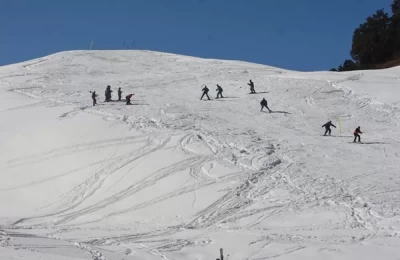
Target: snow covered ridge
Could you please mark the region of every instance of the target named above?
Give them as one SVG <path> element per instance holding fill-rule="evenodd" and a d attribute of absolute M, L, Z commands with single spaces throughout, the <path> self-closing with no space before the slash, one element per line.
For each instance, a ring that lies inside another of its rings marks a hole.
<path fill-rule="evenodd" d="M 213 60 L 147 51 L 70 51 L 56 54 L 26 62 L 0 67 L 0 255 L 1 259 L 217 259 L 220 248 L 224 248 L 225 259 L 397 259 L 399 255 L 400 209 L 399 195 L 400 171 L 399 84 L 400 68 L 342 73 L 324 72 L 304 73 L 244 62 Z M 116 101 L 118 87 L 126 94 L 134 93 L 131 107 Z M 352 143 L 354 128 L 361 125 L 363 145 Z M 322 125 L 331 120 L 335 125 L 331 136 L 325 137 Z M 104 102 L 104 91 L 107 85 L 111 85 L 113 102 Z M 200 100 L 204 84 L 210 89 L 210 101 Z M 272 112 L 260 112 L 260 101 L 265 97 Z M 90 90 L 99 94 L 97 106 L 93 107 Z M 224 98 L 216 99 L 218 83 L 223 89 Z M 251 95 L 247 82 L 254 81 L 256 93 Z"/>

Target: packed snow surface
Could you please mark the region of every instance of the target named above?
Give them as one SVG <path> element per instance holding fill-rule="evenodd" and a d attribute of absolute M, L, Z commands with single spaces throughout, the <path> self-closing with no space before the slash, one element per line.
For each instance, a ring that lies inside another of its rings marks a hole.
<path fill-rule="evenodd" d="M 0 68 L 0 259 L 105 260 L 155 259 L 198 260 L 216 259 L 223 247 L 225 260 L 364 259 L 399 259 L 400 253 L 400 68 L 372 71 L 303 73 L 243 62 L 204 59 L 147 51 L 73 51 L 60 53 L 30 61 Z M 134 93 L 131 107 L 116 101 L 118 87 L 122 88 L 123 96 Z M 324 130 L 321 126 L 330 120 L 336 125 L 331 136 L 323 136 Z M 104 89 L 111 84 L 114 102 L 104 102 Z M 361 125 L 362 143 L 353 143 L 353 130 Z M 200 99 L 204 84 L 210 88 L 211 101 Z M 272 113 L 260 111 L 260 101 L 265 96 Z M 99 104 L 93 108 L 90 91 L 97 91 Z M 216 84 L 222 85 L 224 98 L 216 100 Z M 249 94 L 247 83 L 252 78 L 257 94 Z"/>

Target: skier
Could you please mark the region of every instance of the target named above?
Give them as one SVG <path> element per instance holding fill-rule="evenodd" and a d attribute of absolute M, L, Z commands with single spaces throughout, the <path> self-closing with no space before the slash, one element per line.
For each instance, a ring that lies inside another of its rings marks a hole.
<path fill-rule="evenodd" d="M 268 106 L 267 99 L 266 101 L 264 97 L 263 100 L 260 102 L 261 106 L 261 110 L 259 111 L 263 111 L 263 108 L 266 107 L 269 111 L 271 114 L 271 111 Z"/>
<path fill-rule="evenodd" d="M 113 91 L 111 90 L 111 86 L 108 85 L 105 92 L 106 99 L 105 102 L 110 102 L 111 100 L 111 94 Z"/>
<path fill-rule="evenodd" d="M 105 102 L 108 102 L 109 101 L 108 97 L 109 93 L 109 86 L 107 86 L 105 92 Z"/>
<path fill-rule="evenodd" d="M 123 92 L 121 89 L 121 86 L 118 90 L 118 101 L 121 101 L 121 96 Z"/>
<path fill-rule="evenodd" d="M 254 84 L 250 78 L 250 82 L 248 84 L 250 87 L 251 94 L 252 94 L 256 93 L 254 88 Z"/>
<path fill-rule="evenodd" d="M 362 134 L 361 129 L 360 131 L 360 126 L 359 126 L 355 129 L 354 133 L 354 137 L 355 137 L 353 142 L 356 142 L 357 136 L 358 138 L 358 142 L 361 142 L 360 134 Z"/>
<path fill-rule="evenodd" d="M 209 101 L 210 99 L 208 95 L 209 88 L 208 90 L 207 86 L 206 86 L 202 89 L 203 93 L 201 97 L 201 101 L 202 99 L 206 94 L 207 97 Z"/>
<path fill-rule="evenodd" d="M 218 91 L 216 99 L 217 97 L 218 99 L 220 95 L 221 98 L 223 98 L 222 94 L 223 90 L 222 87 L 217 84 L 217 90 L 215 91 Z"/>
<path fill-rule="evenodd" d="M 97 103 L 96 97 L 98 97 L 98 96 L 95 91 L 92 92 L 91 90 L 90 93 L 92 93 L 93 106 L 95 106 Z"/>
<path fill-rule="evenodd" d="M 337 127 L 331 123 L 333 122 L 331 121 L 328 122 L 321 127 L 325 127 L 325 132 L 324 136 L 326 136 L 328 134 L 330 137 L 331 133 L 331 127 L 332 125 L 335 129 Z"/>
<path fill-rule="evenodd" d="M 112 92 L 114 91 L 111 90 L 111 86 L 108 85 L 108 98 L 110 102 L 112 97 Z"/>
<path fill-rule="evenodd" d="M 135 94 L 130 94 L 126 96 L 126 105 L 131 105 L 131 101 L 130 103 L 131 99 L 131 97 Z"/>

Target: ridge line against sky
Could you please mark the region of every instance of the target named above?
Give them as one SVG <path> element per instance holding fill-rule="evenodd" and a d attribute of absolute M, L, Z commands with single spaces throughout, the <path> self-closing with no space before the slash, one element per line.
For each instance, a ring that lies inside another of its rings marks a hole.
<path fill-rule="evenodd" d="M 356 27 L 377 10 L 383 8 L 390 13 L 391 0 L 362 0 L 352 1 L 338 0 L 333 3 L 319 0 L 273 0 L 269 1 L 259 0 L 248 1 L 236 0 L 173 0 L 169 1 L 159 0 L 89 0 L 85 1 L 77 0 L 64 1 L 42 0 L 0 0 L 0 66 L 28 60 L 67 50 L 82 50 L 89 49 L 91 41 L 94 41 L 93 49 L 141 49 L 207 58 L 246 61 L 300 71 L 327 70 L 340 64 L 349 56 L 353 31 Z"/>

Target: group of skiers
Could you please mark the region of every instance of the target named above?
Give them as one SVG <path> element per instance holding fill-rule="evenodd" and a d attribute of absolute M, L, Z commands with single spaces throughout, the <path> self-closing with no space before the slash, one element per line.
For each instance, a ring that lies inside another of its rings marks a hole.
<path fill-rule="evenodd" d="M 106 88 L 105 93 L 105 102 L 111 102 L 112 100 L 112 92 L 111 87 L 109 84 Z M 92 94 L 93 105 L 94 107 L 97 103 L 97 98 L 98 96 L 95 91 L 90 91 L 91 95 Z M 129 94 L 125 97 L 126 99 L 126 105 L 131 105 L 131 99 L 134 94 Z M 118 90 L 118 101 L 122 101 L 122 96 L 123 90 L 122 92 L 121 87 L 119 87 Z"/>
<path fill-rule="evenodd" d="M 335 127 L 337 126 L 333 125 L 332 121 L 330 121 L 325 124 L 321 127 L 325 127 L 325 132 L 324 136 L 331 135 L 331 127 L 337 128 Z M 358 142 L 361 142 L 361 139 L 360 134 L 362 134 L 361 130 L 359 125 L 354 131 L 354 141 L 352 142 L 356 142 L 358 138 Z M 264 108 L 268 109 L 269 113 L 273 113 L 272 112 L 268 106 L 268 102 L 264 97 L 260 103 L 262 112 Z M 202 88 L 203 93 L 200 99 L 201 101 L 205 95 L 210 101 L 210 97 L 208 95 L 209 89 L 205 85 L 203 89 Z M 217 90 L 216 88 L 217 94 L 217 99 L 219 98 L 223 98 L 222 94 L 223 90 L 221 86 L 217 84 Z M 254 84 L 252 80 L 250 78 L 250 82 L 248 84 L 250 87 L 250 94 L 255 94 L 256 92 L 254 88 Z"/>
<path fill-rule="evenodd" d="M 266 101 L 264 97 L 263 99 L 260 103 L 261 107 L 261 110 L 262 112 L 264 107 L 267 108 L 270 113 L 272 113 L 268 106 L 267 99 Z M 217 94 L 217 95 L 216 99 L 220 98 L 224 98 L 223 97 L 222 93 L 223 91 L 222 87 L 218 84 L 217 85 L 217 90 L 216 88 Z M 205 85 L 203 89 L 202 88 L 203 93 L 200 99 L 201 101 L 205 95 L 210 101 L 210 97 L 208 95 L 209 90 L 206 85 Z M 250 94 L 255 94 L 256 92 L 255 90 L 253 80 L 252 82 L 251 78 L 248 84 L 250 87 Z"/>
<path fill-rule="evenodd" d="M 216 88 L 217 94 L 217 95 L 216 99 L 221 98 L 223 98 L 222 91 L 223 93 L 223 90 L 221 86 L 217 84 L 217 90 Z M 209 90 L 206 85 L 205 85 L 203 89 L 202 88 L 203 93 L 200 99 L 201 101 L 205 95 L 210 101 L 210 97 L 208 95 Z M 248 84 L 250 87 L 250 94 L 254 94 L 256 93 L 254 88 L 254 84 L 251 79 L 250 82 Z"/>
<path fill-rule="evenodd" d="M 223 90 L 221 86 L 217 84 L 217 90 L 216 88 L 217 94 L 217 95 L 216 99 L 221 98 L 223 98 L 222 91 L 223 93 Z M 200 100 L 202 100 L 205 95 L 210 101 L 210 97 L 208 95 L 209 90 L 206 85 L 202 90 L 203 92 L 202 96 L 201 96 Z"/>
<path fill-rule="evenodd" d="M 337 127 L 330 121 L 325 124 L 321 127 L 325 127 L 325 131 L 324 136 L 331 135 L 331 127 Z M 111 102 L 112 92 L 111 87 L 112 86 L 108 85 L 105 91 L 105 102 Z M 360 134 L 362 134 L 361 130 L 359 125 L 354 131 L 354 142 L 359 141 L 357 142 L 361 142 Z M 267 100 L 264 97 L 260 103 L 262 112 L 264 108 L 268 109 L 269 113 L 273 113 L 268 106 Z M 220 98 L 224 98 L 222 94 L 223 90 L 221 86 L 217 83 L 217 95 L 216 99 Z M 205 95 L 210 101 L 210 97 L 208 95 L 209 89 L 205 85 L 203 89 L 202 88 L 203 93 L 200 99 L 201 101 Z M 97 98 L 98 96 L 95 91 L 90 91 L 92 94 L 93 106 L 97 105 Z M 256 92 L 254 88 L 254 84 L 251 79 L 248 84 L 250 87 L 250 94 L 255 94 Z M 134 94 L 129 94 L 125 97 L 126 99 L 126 105 L 131 105 L 131 99 Z M 118 101 L 122 101 L 122 95 L 123 91 L 118 87 Z"/>
<path fill-rule="evenodd" d="M 332 122 L 333 121 L 330 121 L 328 122 L 321 127 L 325 127 L 325 132 L 324 136 L 331 135 L 331 127 L 337 128 L 336 127 Z M 360 134 L 362 134 L 361 130 L 359 125 L 354 131 L 353 133 L 354 137 L 354 141 L 352 142 L 356 142 L 358 138 L 358 142 L 361 142 L 361 139 Z"/>

